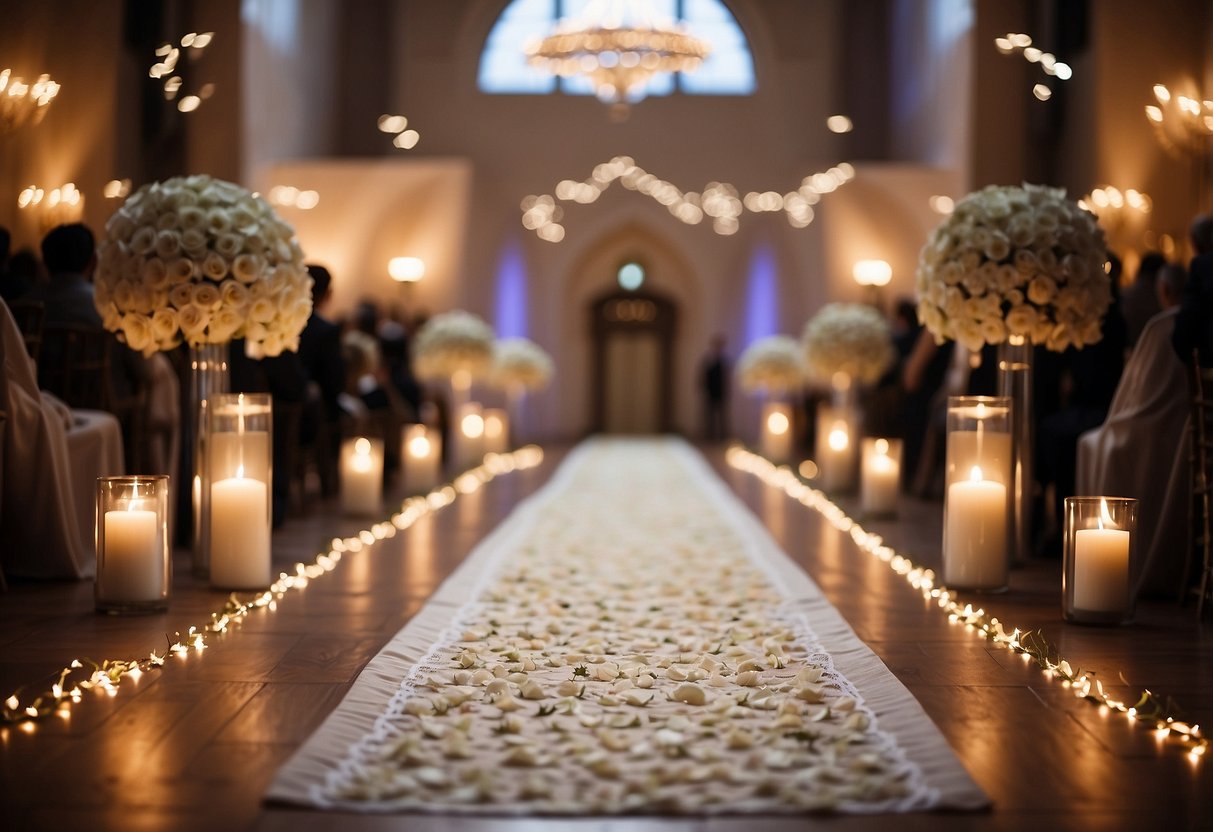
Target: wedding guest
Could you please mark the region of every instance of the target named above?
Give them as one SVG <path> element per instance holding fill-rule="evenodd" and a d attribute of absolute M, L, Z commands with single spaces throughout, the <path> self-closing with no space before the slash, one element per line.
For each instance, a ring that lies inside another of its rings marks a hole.
<path fill-rule="evenodd" d="M 337 439 L 341 437 L 341 396 L 346 388 L 346 362 L 341 347 L 341 326 L 326 318 L 324 313 L 332 293 L 332 276 L 326 268 L 313 263 L 306 268 L 312 276 L 312 315 L 300 336 L 300 362 L 318 397 L 318 408 L 304 408 L 299 438 L 303 445 L 313 444 L 322 428 L 328 431 L 328 457 L 321 461 L 321 490 L 328 492 L 336 480 L 329 474 L 336 473 L 338 444 Z"/>
<path fill-rule="evenodd" d="M 43 303 L 44 307 L 43 336 L 38 363 L 39 386 L 63 397 L 62 381 L 66 367 L 66 340 L 53 329 L 59 325 L 79 326 L 103 331 L 101 316 L 95 306 L 91 278 L 96 265 L 94 235 L 85 225 L 77 223 L 55 227 L 45 236 L 41 245 L 42 259 L 50 279 L 35 284 L 22 299 Z M 125 403 L 138 398 L 150 383 L 150 368 L 144 358 L 117 340 L 112 334 L 105 333 L 111 340 L 111 406 L 117 412 L 126 410 Z M 97 406 L 96 402 L 69 402 L 73 406 Z M 126 435 L 127 445 L 133 445 L 135 437 Z"/>
<path fill-rule="evenodd" d="M 34 251 L 28 248 L 22 248 L 11 255 L 8 262 L 7 274 L 4 278 L 7 294 L 2 295 L 6 301 L 12 301 L 24 298 L 30 288 L 46 279 L 40 259 Z"/>
<path fill-rule="evenodd" d="M 1186 549 L 1190 490 L 1186 427 L 1189 419 L 1188 391 L 1185 367 L 1170 345 L 1179 309 L 1162 311 L 1149 322 L 1128 361 L 1105 420 L 1101 427 L 1083 434 L 1078 443 L 1076 494 L 1113 495 L 1138 498 L 1138 527 L 1143 533 L 1140 541 L 1143 569 L 1135 579 L 1134 593 L 1148 595 L 1174 594 L 1178 590 L 1183 558 Z"/>
<path fill-rule="evenodd" d="M 1045 527 L 1043 514 L 1038 511 L 1036 554 L 1050 557 L 1061 557 L 1061 521 L 1065 497 L 1079 493 L 1076 486 L 1077 445 L 1080 435 L 1104 423 L 1121 378 L 1128 341 L 1127 325 L 1121 312 L 1118 283 L 1114 277 L 1111 283 L 1113 300 L 1101 323 L 1102 339 L 1081 349 L 1069 348 L 1062 356 L 1061 408 L 1041 418 L 1036 453 L 1037 480 L 1046 494 L 1048 485 L 1053 485 L 1052 515 L 1053 525 Z"/>
<path fill-rule="evenodd" d="M 1142 256 L 1134 281 L 1122 291 L 1121 303 L 1122 313 L 1126 322 L 1129 348 L 1135 345 L 1148 320 L 1161 311 L 1158 299 L 1156 283 L 1158 272 L 1168 262 L 1161 253 L 1150 251 Z"/>
<path fill-rule="evenodd" d="M 1191 361 L 1195 350 L 1200 367 L 1213 367 L 1213 218 L 1208 215 L 1199 215 L 1189 229 L 1190 240 L 1196 254 L 1190 263 L 1189 274 L 1177 316 L 1173 338 L 1173 346 L 1181 361 L 1186 365 Z"/>
<path fill-rule="evenodd" d="M 712 338 L 708 352 L 702 363 L 700 373 L 704 412 L 704 437 L 706 441 L 713 442 L 723 441 L 728 438 L 727 419 L 727 401 L 728 361 L 725 352 L 725 336 L 718 334 Z"/>
<path fill-rule="evenodd" d="M 1183 300 L 1184 288 L 1188 280 L 1187 272 L 1184 267 L 1178 264 L 1167 264 L 1159 270 L 1156 285 L 1158 304 L 1161 312 L 1179 306 Z"/>

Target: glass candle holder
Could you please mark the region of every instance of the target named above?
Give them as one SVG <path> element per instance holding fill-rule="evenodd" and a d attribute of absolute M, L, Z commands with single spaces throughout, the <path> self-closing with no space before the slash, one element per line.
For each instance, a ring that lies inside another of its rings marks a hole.
<path fill-rule="evenodd" d="M 823 490 L 834 493 L 852 493 L 855 488 L 860 446 L 858 410 L 850 406 L 818 405 L 816 426 L 816 461 L 819 469 L 818 482 Z"/>
<path fill-rule="evenodd" d="M 481 464 L 485 451 L 485 423 L 482 405 L 478 402 L 466 402 L 457 411 L 458 418 L 453 432 L 455 444 L 453 457 L 457 471 L 468 470 Z"/>
<path fill-rule="evenodd" d="M 791 462 L 793 442 L 793 426 L 791 406 L 785 402 L 775 401 L 764 402 L 761 415 L 760 436 L 760 446 L 761 454 L 773 463 L 779 464 Z"/>
<path fill-rule="evenodd" d="M 423 424 L 409 424 L 402 427 L 402 439 L 401 446 L 404 489 L 410 495 L 427 493 L 438 485 L 441 471 L 441 436 L 438 431 Z"/>
<path fill-rule="evenodd" d="M 342 443 L 340 466 L 340 490 L 342 509 L 347 515 L 364 516 L 377 516 L 383 513 L 382 498 L 384 459 L 384 444 L 382 440 L 359 437 L 346 440 Z"/>
<path fill-rule="evenodd" d="M 897 510 L 900 480 L 900 467 L 903 443 L 901 439 L 875 438 L 865 438 L 862 442 L 862 460 L 860 493 L 861 511 L 868 515 L 894 515 Z"/>
<path fill-rule="evenodd" d="M 946 463 L 943 544 L 943 581 L 948 587 L 986 591 L 1001 591 L 1007 588 L 1011 549 L 1008 544 L 1012 483 L 1011 403 L 1007 397 L 949 397 L 947 416 L 947 459 Z"/>
<path fill-rule="evenodd" d="M 110 476 L 97 479 L 95 535 L 97 559 L 95 589 L 96 610 L 110 613 L 157 612 L 167 610 L 171 586 L 171 552 L 168 535 L 169 478 L 166 474 L 149 476 Z"/>
<path fill-rule="evenodd" d="M 219 394 L 210 414 L 209 459 L 209 514 L 210 581 L 212 586 L 230 589 L 263 589 L 272 583 L 271 550 L 272 503 L 272 401 L 269 393 Z"/>
<path fill-rule="evenodd" d="M 486 454 L 491 453 L 501 454 L 507 452 L 509 448 L 509 420 L 506 410 L 498 408 L 488 408 L 483 411 L 484 427 L 484 450 Z"/>
<path fill-rule="evenodd" d="M 1063 611 L 1065 619 L 1079 623 L 1117 625 L 1131 623 L 1134 611 L 1131 584 L 1137 546 L 1137 500 L 1133 498 L 1076 496 L 1064 498 L 1063 579 Z"/>

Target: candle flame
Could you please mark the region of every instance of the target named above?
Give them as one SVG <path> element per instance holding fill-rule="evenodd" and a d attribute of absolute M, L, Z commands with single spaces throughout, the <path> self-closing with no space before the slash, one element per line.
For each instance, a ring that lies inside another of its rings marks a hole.
<path fill-rule="evenodd" d="M 976 406 L 975 411 L 975 415 L 978 420 L 986 418 L 986 407 L 983 403 L 979 402 Z"/>
<path fill-rule="evenodd" d="M 874 449 L 876 453 L 883 456 L 888 454 L 889 448 L 889 443 L 887 439 L 879 438 L 874 442 Z"/>
<path fill-rule="evenodd" d="M 429 456 L 431 447 L 429 439 L 423 435 L 412 437 L 408 444 L 409 451 L 412 456 L 417 458 Z"/>
<path fill-rule="evenodd" d="M 1117 527 L 1110 515 L 1106 499 L 1101 497 L 1100 502 L 1100 515 L 1098 519 L 1098 529 L 1111 528 L 1117 528 Z"/>
<path fill-rule="evenodd" d="M 239 479 L 244 478 L 244 465 L 239 465 L 236 471 L 235 477 Z"/>
<path fill-rule="evenodd" d="M 788 418 L 785 414 L 779 411 L 774 411 L 768 415 L 767 422 L 767 428 L 770 433 L 774 435 L 781 435 L 787 432 L 790 425 Z"/>
<path fill-rule="evenodd" d="M 366 438 L 358 438 L 355 443 L 355 453 L 361 456 L 369 456 L 371 449 L 371 442 Z"/>
<path fill-rule="evenodd" d="M 836 422 L 831 431 L 828 437 L 828 441 L 830 448 L 836 451 L 841 451 L 846 449 L 849 444 L 849 439 L 845 423 L 841 422 Z"/>
<path fill-rule="evenodd" d="M 982 479 L 982 472 L 979 466 L 974 465 L 971 469 L 970 474 L 970 482 L 980 482 Z"/>

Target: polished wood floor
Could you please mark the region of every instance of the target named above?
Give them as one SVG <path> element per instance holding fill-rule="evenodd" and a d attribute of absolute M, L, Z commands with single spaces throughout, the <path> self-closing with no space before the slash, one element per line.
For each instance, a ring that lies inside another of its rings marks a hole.
<path fill-rule="evenodd" d="M 276 612 L 256 612 L 235 631 L 213 639 L 211 647 L 123 687 L 116 697 L 88 694 L 67 719 L 51 718 L 31 732 L 0 728 L 0 830 L 48 829 L 465 830 L 790 830 L 819 825 L 835 829 L 1213 829 L 1213 755 L 1199 765 L 1121 717 L 1103 715 L 1023 660 L 950 623 L 889 570 L 813 514 L 747 475 L 727 469 L 714 450 L 708 457 L 794 559 L 811 574 L 860 635 L 914 693 L 995 805 L 991 813 L 827 818 L 500 820 L 413 816 L 350 816 L 263 805 L 261 797 L 276 769 L 329 713 L 368 660 L 410 617 L 479 539 L 550 475 L 562 454 L 550 452 L 542 468 L 506 475 L 394 538 L 345 559 L 334 573 L 283 599 Z M 1198 628 L 1193 610 L 1168 604 L 1143 605 L 1132 628 L 1102 629 L 1062 625 L 1058 609 L 1058 562 L 1038 562 L 1015 572 L 1010 593 L 977 599 L 1013 626 L 1042 629 L 1067 658 L 1092 669 L 1128 695 L 1123 683 L 1176 697 L 1192 719 L 1213 726 L 1213 627 Z M 0 599 L 0 697 L 78 657 L 134 657 L 165 646 L 165 634 L 205 620 L 224 598 L 190 578 L 183 558 L 170 613 L 144 617 L 106 617 L 93 613 L 91 584 L 14 584 Z M 275 535 L 275 558 L 284 565 L 313 557 L 333 535 L 348 535 L 361 527 L 320 504 Z M 870 525 L 921 563 L 936 561 L 940 506 L 907 503 L 901 522 Z"/>

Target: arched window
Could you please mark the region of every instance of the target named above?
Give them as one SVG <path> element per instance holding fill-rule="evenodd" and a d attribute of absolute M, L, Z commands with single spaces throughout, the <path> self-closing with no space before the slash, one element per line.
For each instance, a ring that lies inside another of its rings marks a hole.
<path fill-rule="evenodd" d="M 559 19 L 579 16 L 591 0 L 512 0 L 496 21 L 486 40 L 478 69 L 478 88 L 488 94 L 593 94 L 591 86 L 585 78 L 558 78 L 528 65 L 525 56 L 525 44 L 547 34 Z M 675 92 L 702 95 L 752 95 L 755 89 L 753 61 L 747 40 L 732 14 L 720 0 L 648 0 L 656 15 L 682 22 L 697 36 L 709 44 L 711 52 L 696 72 L 659 75 L 650 81 L 646 89 L 647 96 L 668 95 Z"/>

